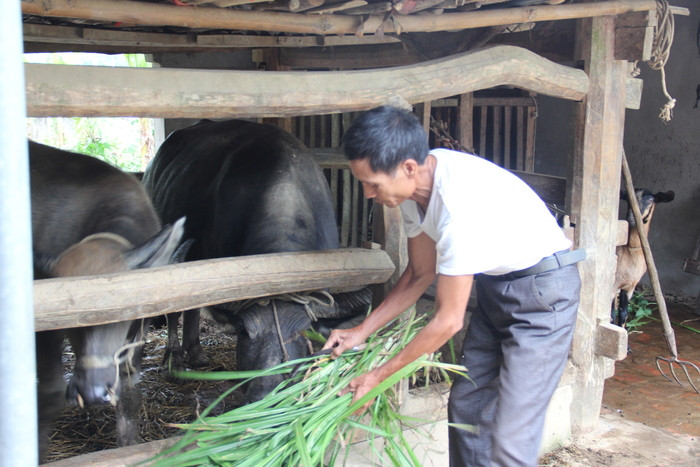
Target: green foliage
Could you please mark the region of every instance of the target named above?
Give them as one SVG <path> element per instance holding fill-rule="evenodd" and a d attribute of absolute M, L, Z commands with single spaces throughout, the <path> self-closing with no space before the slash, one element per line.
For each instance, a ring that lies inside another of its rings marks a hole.
<path fill-rule="evenodd" d="M 154 126 L 151 119 L 139 118 L 92 118 L 27 118 L 27 134 L 30 139 L 45 144 L 70 151 L 91 155 L 127 172 L 138 172 L 143 170 L 147 161 L 154 152 Z M 57 65 L 79 65 L 135 67 L 152 67 L 143 54 L 110 55 L 90 53 L 45 53 L 40 54 L 25 54 L 25 62 L 34 63 L 45 63 Z"/>
<path fill-rule="evenodd" d="M 629 304 L 629 315 L 626 327 L 629 332 L 639 331 L 641 326 L 648 323 L 647 319 L 650 318 L 656 306 L 656 302 L 651 301 L 646 298 L 643 292 L 634 292 Z"/>

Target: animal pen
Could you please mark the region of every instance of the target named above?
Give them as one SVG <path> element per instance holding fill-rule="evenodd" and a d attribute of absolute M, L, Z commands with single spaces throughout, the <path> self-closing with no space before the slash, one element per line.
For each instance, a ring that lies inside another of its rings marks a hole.
<path fill-rule="evenodd" d="M 609 324 L 616 246 L 626 239 L 626 222 L 617 219 L 625 109 L 638 107 L 642 82 L 630 75 L 628 62 L 648 60 L 657 26 L 657 0 L 545 1 L 526 7 L 513 7 L 509 0 L 423 0 L 390 2 L 291 0 L 252 2 L 193 0 L 162 2 L 99 0 L 13 0 L 0 6 L 5 23 L 0 36 L 11 49 L 1 67 L 3 113 L 0 137 L 2 145 L 0 252 L 2 312 L 0 370 L 2 377 L 0 436 L 0 464 L 35 459 L 35 426 L 19 427 L 17 421 L 34 412 L 25 400 L 34 376 L 11 362 L 26 362 L 34 352 L 30 337 L 35 331 L 83 326 L 158 315 L 224 302 L 287 292 L 375 284 L 385 287 L 395 280 L 405 262 L 399 211 L 375 206 L 370 210 L 339 154 L 340 137 L 353 113 L 387 103 L 413 107 L 436 144 L 467 148 L 521 175 L 547 202 L 558 205 L 570 218 L 569 232 L 577 248 L 585 249 L 588 259 L 579 264 L 583 291 L 574 341 L 567 367 L 553 400 L 564 436 L 593 429 L 598 421 L 604 382 L 612 373 L 614 362 L 626 356 L 626 330 Z M 200 261 L 110 276 L 39 280 L 31 284 L 29 206 L 15 195 L 27 193 L 26 145 L 23 122 L 25 116 L 132 116 L 162 118 L 256 118 L 275 123 L 298 135 L 317 155 L 336 195 L 343 249 L 331 252 L 313 252 Z M 140 69 L 21 64 L 20 24 L 23 28 L 24 51 L 93 51 L 111 53 L 152 53 L 181 52 L 197 56 L 212 52 L 250 51 L 252 66 L 245 69 L 167 68 Z M 577 103 L 574 153 L 568 156 L 569 177 L 563 178 L 534 174 L 534 127 L 539 93 Z M 366 239 L 380 245 L 381 249 L 362 248 Z"/>

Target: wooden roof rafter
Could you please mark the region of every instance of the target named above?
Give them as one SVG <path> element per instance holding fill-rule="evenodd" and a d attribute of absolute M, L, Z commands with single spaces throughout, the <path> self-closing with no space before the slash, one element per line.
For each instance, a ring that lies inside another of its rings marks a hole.
<path fill-rule="evenodd" d="M 614 15 L 632 12 L 656 10 L 656 0 L 608 0 L 596 2 L 493 9 L 439 14 L 388 15 L 384 14 L 364 16 L 341 14 L 307 14 L 204 7 L 183 7 L 134 1 L 130 2 L 105 0 L 54 0 L 47 2 L 40 0 L 23 0 L 22 13 L 49 18 L 67 18 L 118 23 L 131 26 L 172 26 L 194 29 L 217 29 L 233 31 L 263 31 L 277 33 L 332 35 L 353 35 L 414 32 L 454 31 L 474 28 L 534 22 Z"/>

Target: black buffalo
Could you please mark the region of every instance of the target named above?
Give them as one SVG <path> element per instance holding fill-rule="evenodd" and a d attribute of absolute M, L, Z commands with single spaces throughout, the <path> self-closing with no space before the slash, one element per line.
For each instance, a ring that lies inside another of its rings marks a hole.
<path fill-rule="evenodd" d="M 187 215 L 185 236 L 194 240 L 186 259 L 193 260 L 271 253 L 331 249 L 338 249 L 338 232 L 328 184 L 321 169 L 301 142 L 278 127 L 239 120 L 204 121 L 172 133 L 162 145 L 144 173 L 143 182 L 150 194 L 154 205 L 165 222 Z M 308 344 L 301 333 L 310 327 L 312 320 L 319 317 L 336 318 L 355 315 L 369 304 L 370 296 L 366 289 L 355 293 L 338 294 L 332 307 L 316 306 L 312 317 L 299 303 L 276 299 L 256 302 L 241 310 L 237 302 L 209 308 L 216 319 L 234 325 L 237 331 L 237 365 L 239 370 L 261 369 L 308 354 Z M 182 370 L 185 350 L 193 367 L 204 361 L 198 337 L 199 311 L 192 310 L 184 313 L 183 344 L 181 349 L 177 336 L 177 317 L 168 316 L 168 347 L 165 352 L 171 366 Z M 255 379 L 249 386 L 245 397 L 248 402 L 260 399 L 281 381 L 281 375 Z"/>
<path fill-rule="evenodd" d="M 164 265 L 173 261 L 182 235 L 184 220 L 161 230 L 160 221 L 144 189 L 137 179 L 93 157 L 68 152 L 29 141 L 33 248 L 36 278 L 79 276 L 122 272 L 134 269 Z M 137 443 L 139 437 L 138 414 L 140 407 L 140 392 L 137 386 L 141 349 L 120 350 L 128 343 L 141 341 L 145 323 L 139 320 L 74 329 L 38 332 L 36 338 L 37 368 L 38 376 L 40 457 L 44 458 L 50 425 L 60 413 L 66 398 L 81 405 L 110 403 L 117 406 L 117 444 L 121 446 Z M 76 359 L 73 374 L 66 390 L 62 375 L 62 355 L 64 338 L 67 334 Z M 122 363 L 118 371 L 116 361 Z"/>

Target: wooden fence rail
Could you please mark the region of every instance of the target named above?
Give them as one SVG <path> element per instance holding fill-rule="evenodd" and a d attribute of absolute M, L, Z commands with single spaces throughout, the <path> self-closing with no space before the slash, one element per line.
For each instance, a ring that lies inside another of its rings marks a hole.
<path fill-rule="evenodd" d="M 394 266 L 385 251 L 364 249 L 340 249 L 334 250 L 270 254 L 196 261 L 156 268 L 136 270 L 121 274 L 36 280 L 34 284 L 35 326 L 37 331 L 88 326 L 155 316 L 220 303 L 292 292 L 326 289 L 347 290 L 386 281 L 394 271 Z"/>

